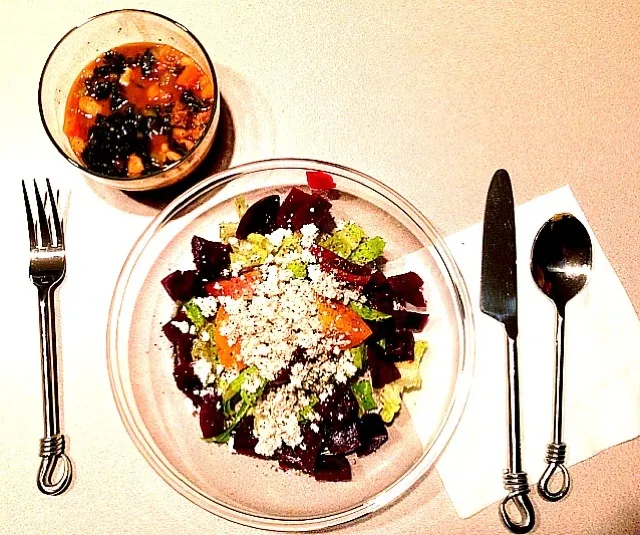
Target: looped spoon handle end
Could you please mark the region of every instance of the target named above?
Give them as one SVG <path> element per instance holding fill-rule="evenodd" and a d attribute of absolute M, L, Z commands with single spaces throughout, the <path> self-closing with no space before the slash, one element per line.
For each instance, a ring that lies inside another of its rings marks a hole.
<path fill-rule="evenodd" d="M 511 491 L 503 501 L 500 506 L 500 510 L 501 518 L 504 524 L 512 533 L 519 534 L 527 533 L 532 530 L 535 524 L 535 514 L 533 505 L 528 495 L 529 491 L 527 478 L 527 474 L 523 472 L 513 473 L 505 472 L 504 477 L 504 484 L 506 489 Z M 516 521 L 511 517 L 507 508 L 508 502 L 512 502 L 520 515 L 520 519 Z"/>
<path fill-rule="evenodd" d="M 544 499 L 551 502 L 555 502 L 560 500 L 566 496 L 571 486 L 571 481 L 569 473 L 564 463 L 565 461 L 566 445 L 563 443 L 552 443 L 547 446 L 547 451 L 546 460 L 548 465 L 538 484 L 538 488 L 539 492 Z M 554 492 L 550 490 L 550 482 L 554 474 L 558 469 L 562 475 L 562 483 L 560 489 Z"/>
<path fill-rule="evenodd" d="M 37 480 L 38 489 L 44 494 L 54 496 L 61 494 L 67 490 L 71 483 L 72 479 L 72 465 L 70 459 L 64 452 L 65 446 L 65 439 L 64 435 L 59 434 L 51 437 L 47 437 L 41 440 L 40 449 L 41 462 Z M 59 477 L 56 482 L 52 479 L 57 470 L 58 463 L 62 463 L 59 470 Z"/>

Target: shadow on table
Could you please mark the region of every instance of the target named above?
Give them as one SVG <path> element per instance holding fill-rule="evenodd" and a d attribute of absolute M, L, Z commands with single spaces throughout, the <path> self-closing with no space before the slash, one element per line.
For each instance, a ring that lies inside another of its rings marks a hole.
<path fill-rule="evenodd" d="M 204 179 L 214 174 L 229 168 L 234 152 L 236 141 L 236 134 L 232 114 L 225 98 L 221 95 L 220 118 L 212 148 L 200 166 L 191 174 L 177 184 L 157 190 L 145 192 L 126 192 L 103 185 L 87 178 L 87 182 L 97 195 L 110 204 L 123 211 L 143 215 L 154 215 L 161 210 L 170 202 L 185 191 Z"/>

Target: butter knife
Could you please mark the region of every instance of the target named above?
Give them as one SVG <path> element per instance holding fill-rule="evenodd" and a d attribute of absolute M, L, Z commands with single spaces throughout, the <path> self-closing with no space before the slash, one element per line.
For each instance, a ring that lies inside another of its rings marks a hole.
<path fill-rule="evenodd" d="M 529 493 L 527 474 L 522 470 L 520 432 L 520 413 L 517 341 L 518 335 L 517 280 L 515 221 L 513 192 L 509 174 L 504 170 L 497 170 L 493 176 L 487 196 L 484 219 L 482 250 L 481 285 L 480 308 L 482 312 L 502 323 L 506 330 L 508 362 L 507 371 L 509 398 L 508 413 L 509 443 L 508 469 L 503 471 L 503 483 L 508 494 L 499 507 L 503 523 L 513 533 L 528 533 L 535 525 L 535 516 Z M 514 519 L 511 511 L 516 508 L 521 518 Z"/>

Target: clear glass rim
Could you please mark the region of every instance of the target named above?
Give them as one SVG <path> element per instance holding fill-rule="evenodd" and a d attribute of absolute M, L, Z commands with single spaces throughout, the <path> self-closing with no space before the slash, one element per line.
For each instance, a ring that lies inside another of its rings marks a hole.
<path fill-rule="evenodd" d="M 275 158 L 239 165 L 213 175 L 184 192 L 161 211 L 137 240 L 126 259 L 117 281 L 110 307 L 107 329 L 107 365 L 112 391 L 117 408 L 127 432 L 147 461 L 167 484 L 197 505 L 223 518 L 243 525 L 269 530 L 292 531 L 308 531 L 328 528 L 351 521 L 379 510 L 395 501 L 408 490 L 431 469 L 451 438 L 462 416 L 471 386 L 475 357 L 475 333 L 471 303 L 466 285 L 451 253 L 436 229 L 415 207 L 400 195 L 377 179 L 347 167 L 315 159 L 287 158 Z M 359 505 L 344 511 L 323 515 L 291 518 L 258 515 L 245 512 L 206 496 L 170 468 L 162 455 L 153 445 L 147 442 L 126 401 L 117 355 L 118 321 L 129 279 L 138 259 L 159 228 L 168 220 L 192 202 L 215 188 L 233 181 L 236 177 L 257 172 L 277 170 L 311 170 L 337 173 L 382 195 L 402 211 L 428 235 L 451 281 L 461 325 L 458 340 L 461 349 L 455 385 L 447 412 L 431 447 L 394 483 Z"/>
<path fill-rule="evenodd" d="M 134 180 L 138 182 L 157 177 L 177 167 L 196 151 L 205 138 L 210 129 L 217 123 L 216 119 L 220 105 L 220 91 L 216 71 L 212 61 L 204 46 L 196 36 L 182 24 L 167 16 L 153 11 L 140 9 L 118 9 L 104 12 L 91 16 L 81 23 L 73 27 L 62 36 L 49 54 L 41 72 L 38 88 L 38 106 L 41 122 L 46 133 L 56 150 L 70 163 L 82 172 L 106 181 L 131 183 L 132 179 L 124 177 L 116 177 L 93 171 L 83 166 L 68 156 L 56 140 L 49 128 L 44 115 L 42 97 L 42 88 L 47 69 L 51 60 L 58 49 L 68 37 L 80 28 L 100 18 L 119 13 L 142 13 L 160 18 L 172 24 L 185 33 L 194 41 L 203 54 L 211 72 L 214 89 L 214 99 L 213 108 L 206 126 L 201 135 L 190 150 L 179 160 L 160 170 L 145 175 Z"/>

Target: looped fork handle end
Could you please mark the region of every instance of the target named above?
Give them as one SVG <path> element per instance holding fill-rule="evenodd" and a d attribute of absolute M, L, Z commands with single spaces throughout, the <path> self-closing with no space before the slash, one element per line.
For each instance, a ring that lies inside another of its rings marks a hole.
<path fill-rule="evenodd" d="M 538 488 L 539 492 L 544 499 L 551 502 L 555 502 L 560 500 L 566 496 L 570 488 L 571 482 L 570 476 L 568 470 L 564 464 L 566 451 L 566 445 L 563 443 L 552 443 L 547 446 L 547 451 L 546 460 L 548 465 L 538 484 Z M 552 492 L 549 487 L 551 478 L 558 469 L 562 475 L 562 485 L 558 491 Z"/>
<path fill-rule="evenodd" d="M 54 436 L 41 439 L 40 448 L 40 455 L 42 458 L 38 474 L 37 483 L 38 489 L 44 494 L 54 496 L 61 494 L 67 490 L 72 480 L 72 465 L 70 459 L 64 452 L 65 444 L 65 439 L 64 435 L 59 434 Z M 59 471 L 60 475 L 57 481 L 53 481 L 53 477 L 56 471 L 58 463 L 62 463 Z"/>
<path fill-rule="evenodd" d="M 533 505 L 528 495 L 529 489 L 527 478 L 527 474 L 523 472 L 515 473 L 505 472 L 503 477 L 505 488 L 510 491 L 506 498 L 501 502 L 500 509 L 501 518 L 504 524 L 512 533 L 519 534 L 527 533 L 532 530 L 535 524 L 535 514 Z M 512 519 L 507 508 L 508 503 L 513 502 L 521 517 L 517 522 Z"/>

